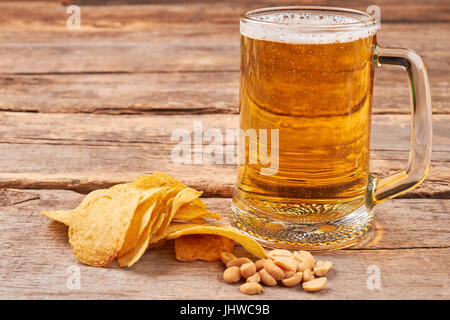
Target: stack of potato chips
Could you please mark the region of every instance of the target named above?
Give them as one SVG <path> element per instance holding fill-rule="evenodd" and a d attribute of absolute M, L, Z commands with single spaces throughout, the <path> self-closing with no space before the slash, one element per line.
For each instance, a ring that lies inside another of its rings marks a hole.
<path fill-rule="evenodd" d="M 107 189 L 96 190 L 88 194 L 83 200 L 78 207 L 73 210 L 59 211 L 44 211 L 40 213 L 68 226 L 69 241 L 78 260 L 87 265 L 102 267 L 117 259 L 119 266 L 131 266 L 139 260 L 148 248 L 154 248 L 169 239 L 174 239 L 185 235 L 198 234 L 207 234 L 223 236 L 234 240 L 239 243 L 251 253 L 259 257 L 265 257 L 265 250 L 254 240 L 233 227 L 207 224 L 206 218 L 221 219 L 219 215 L 208 210 L 203 202 L 199 198 L 202 193 L 186 186 L 177 180 L 163 173 L 156 172 L 152 175 L 144 175 L 129 183 L 119 184 Z"/>

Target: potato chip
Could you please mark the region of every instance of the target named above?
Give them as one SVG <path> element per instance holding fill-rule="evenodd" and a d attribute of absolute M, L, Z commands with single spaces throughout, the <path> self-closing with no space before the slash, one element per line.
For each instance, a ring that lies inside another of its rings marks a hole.
<path fill-rule="evenodd" d="M 154 243 L 164 238 L 165 233 L 171 222 L 176 213 L 182 205 L 189 203 L 201 196 L 201 194 L 203 193 L 191 188 L 186 188 L 182 190 L 173 198 L 171 207 L 170 208 L 170 213 L 166 215 L 166 216 L 160 228 L 152 235 L 150 243 Z"/>
<path fill-rule="evenodd" d="M 93 266 L 107 266 L 117 255 L 124 242 L 125 237 L 134 213 L 139 202 L 140 196 L 140 191 L 129 185 L 125 184 L 115 186 L 109 189 L 103 190 L 88 206 L 78 209 L 76 218 L 71 221 L 69 229 L 69 241 L 74 251 L 75 256 L 83 263 Z"/>
<path fill-rule="evenodd" d="M 155 217 L 151 221 L 150 236 L 157 233 L 160 229 L 166 218 L 170 213 L 174 197 L 185 188 L 183 187 L 174 187 L 169 189 L 169 191 L 164 194 L 161 200 L 161 204 L 156 210 Z"/>
<path fill-rule="evenodd" d="M 179 223 L 173 222 L 169 227 L 165 236 L 166 239 L 173 239 L 177 238 L 181 236 L 192 234 L 212 234 L 224 236 L 234 240 L 239 243 L 248 251 L 254 255 L 258 257 L 263 258 L 266 256 L 265 252 L 261 245 L 255 240 L 247 236 L 243 233 L 237 229 L 231 226 L 205 225 L 200 225 L 189 223 Z"/>
<path fill-rule="evenodd" d="M 218 214 L 210 211 L 205 208 L 197 206 L 197 205 L 191 203 L 181 206 L 173 218 L 175 220 L 194 221 L 194 219 L 201 218 L 211 218 L 219 220 L 221 219 L 221 216 Z"/>
<path fill-rule="evenodd" d="M 188 222 L 196 224 L 204 224 L 208 221 L 206 219 L 202 218 L 193 218 L 195 219 L 190 219 Z"/>
<path fill-rule="evenodd" d="M 211 261 L 218 261 L 222 252 L 232 252 L 234 248 L 234 240 L 220 235 L 202 234 L 194 234 L 192 235 L 186 235 L 175 239 L 175 249 L 176 259 L 180 261 L 192 261 L 196 260 Z"/>
<path fill-rule="evenodd" d="M 124 254 L 118 257 L 117 261 L 120 267 L 126 266 L 130 267 L 131 266 L 138 261 L 149 247 L 150 240 L 153 233 L 159 229 L 168 211 L 166 207 L 167 207 L 167 203 L 171 201 L 176 194 L 182 190 L 182 187 L 172 188 L 168 187 L 166 192 L 158 193 L 156 201 L 157 201 L 152 213 L 150 220 L 146 226 L 144 231 L 133 248 Z"/>
<path fill-rule="evenodd" d="M 179 187 L 172 189 L 165 194 L 161 202 L 160 200 L 160 205 L 155 208 L 155 214 L 151 217 L 156 219 L 151 219 L 144 232 L 134 248 L 122 256 L 117 257 L 119 266 L 131 266 L 139 260 L 151 244 L 154 244 L 164 239 L 164 235 L 174 215 L 181 205 L 192 201 L 200 196 L 201 192 L 195 190 L 187 187 L 182 189 Z"/>
<path fill-rule="evenodd" d="M 117 262 L 120 267 L 131 266 L 139 260 L 145 252 L 147 250 L 150 237 L 150 232 L 148 231 L 148 227 L 147 227 L 143 234 L 138 240 L 135 246 L 130 250 L 117 258 Z"/>
<path fill-rule="evenodd" d="M 149 246 L 149 242 L 152 234 L 152 230 L 156 222 L 161 218 L 161 214 L 163 210 L 168 197 L 169 197 L 174 190 L 170 189 L 166 192 L 156 193 L 155 205 L 152 212 L 150 219 L 141 235 L 137 240 L 135 244 L 132 249 L 118 256 L 117 261 L 118 265 L 122 267 L 127 266 L 131 266 L 139 260 L 145 252 Z"/>
<path fill-rule="evenodd" d="M 163 193 L 167 191 L 170 187 L 160 187 L 158 188 L 151 188 L 147 190 L 142 193 L 139 204 L 133 217 L 128 230 L 122 247 L 119 252 L 118 256 L 122 256 L 136 246 L 137 242 L 138 242 L 151 218 L 155 208 L 158 203 L 157 200 L 158 196 L 157 193 Z"/>
<path fill-rule="evenodd" d="M 188 187 L 176 179 L 168 175 L 161 172 L 154 172 L 153 175 L 146 174 L 139 177 L 135 179 L 132 183 L 137 189 L 146 189 L 154 187 L 168 186 L 175 187 L 186 188 Z M 201 207 L 206 207 L 205 203 L 199 199 L 195 199 L 194 204 Z"/>
<path fill-rule="evenodd" d="M 154 244 L 149 245 L 147 249 L 157 249 L 164 245 L 168 240 L 167 239 L 163 239 L 159 241 L 156 243 L 152 243 Z"/>
<path fill-rule="evenodd" d="M 106 189 L 101 189 L 90 192 L 83 200 L 76 209 L 72 210 L 45 211 L 40 211 L 41 214 L 50 218 L 54 220 L 66 224 L 64 225 L 70 226 L 72 220 L 74 215 L 82 208 L 84 208 L 89 205 L 100 197 L 102 197 Z M 115 188 L 121 185 L 116 185 Z"/>
<path fill-rule="evenodd" d="M 152 175 L 148 174 L 142 175 L 137 178 L 131 183 L 135 188 L 144 190 L 155 187 L 161 187 L 165 186 L 178 187 L 187 188 L 187 186 L 182 183 L 174 178 L 168 175 L 161 172 L 154 172 Z"/>
<path fill-rule="evenodd" d="M 42 211 L 40 212 L 41 214 L 64 224 L 69 227 L 72 220 L 74 212 L 74 210 L 61 210 L 57 211 Z"/>

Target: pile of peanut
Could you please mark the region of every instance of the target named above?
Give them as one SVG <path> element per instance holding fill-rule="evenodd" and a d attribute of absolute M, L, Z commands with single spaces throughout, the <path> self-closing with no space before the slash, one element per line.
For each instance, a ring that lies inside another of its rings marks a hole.
<path fill-rule="evenodd" d="M 222 251 L 221 260 L 226 267 L 223 276 L 224 281 L 228 283 L 235 283 L 243 280 L 246 282 L 240 286 L 240 292 L 244 294 L 258 294 L 264 291 L 261 283 L 270 287 L 276 286 L 280 282 L 287 287 L 293 287 L 297 286 L 301 283 L 304 290 L 308 292 L 314 292 L 319 291 L 325 287 L 327 280 L 325 276 L 333 264 L 328 261 L 315 261 L 314 257 L 308 251 L 297 251 L 293 252 L 283 249 L 274 249 L 267 254 L 267 258 L 258 260 L 254 262 L 245 257 L 238 258 L 231 253 Z"/>

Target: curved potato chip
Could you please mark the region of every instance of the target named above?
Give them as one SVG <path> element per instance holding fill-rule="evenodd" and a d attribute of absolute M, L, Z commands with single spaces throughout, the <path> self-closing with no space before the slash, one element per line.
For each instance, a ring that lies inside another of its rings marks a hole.
<path fill-rule="evenodd" d="M 102 191 L 100 195 L 87 206 L 78 210 L 77 219 L 73 219 L 69 228 L 69 241 L 74 251 L 75 255 L 82 263 L 93 266 L 106 266 L 118 255 L 119 251 L 123 244 L 126 234 L 139 201 L 141 193 L 133 187 L 128 185 L 119 185 Z"/>
<path fill-rule="evenodd" d="M 164 240 L 164 235 L 173 217 L 180 206 L 197 198 L 201 195 L 201 192 L 195 190 L 187 187 L 182 189 L 176 187 L 167 192 L 159 202 L 151 219 L 142 235 L 134 247 L 128 252 L 118 257 L 117 261 L 120 266 L 131 266 L 139 260 L 148 248 Z"/>
<path fill-rule="evenodd" d="M 146 174 L 140 176 L 130 183 L 138 189 L 146 189 L 154 187 L 170 186 L 186 188 L 187 186 L 182 183 L 176 179 L 168 175 L 161 172 L 154 172 L 152 175 Z"/>
<path fill-rule="evenodd" d="M 41 211 L 40 214 L 41 214 L 56 221 L 60 222 L 66 225 L 66 226 L 70 226 L 70 224 L 72 220 L 74 212 L 74 210 L 60 210 L 58 211 Z"/>
<path fill-rule="evenodd" d="M 181 236 L 192 234 L 212 234 L 224 236 L 234 240 L 239 243 L 249 252 L 256 256 L 261 258 L 265 258 L 266 254 L 262 246 L 255 240 L 247 236 L 237 229 L 231 226 L 205 225 L 200 225 L 188 223 L 174 223 L 169 226 L 166 234 L 164 238 L 169 239 L 173 239 L 177 238 Z"/>
<path fill-rule="evenodd" d="M 79 210 L 86 207 L 104 195 L 107 189 L 99 189 L 93 191 L 86 195 L 78 206 L 73 210 L 69 210 L 47 211 L 40 211 L 41 214 L 50 218 L 56 221 L 63 223 L 68 226 L 70 226 L 72 220 Z M 128 184 L 119 184 L 111 187 L 115 189 Z"/>
<path fill-rule="evenodd" d="M 225 252 L 231 253 L 234 248 L 234 240 L 224 236 L 213 234 L 193 234 L 179 237 L 174 239 L 175 255 L 177 260 L 182 261 L 193 261 L 197 260 L 210 261 L 216 261 L 220 259 L 222 253 Z"/>
<path fill-rule="evenodd" d="M 151 238 L 150 243 L 154 243 L 159 241 L 163 239 L 167 229 L 176 213 L 183 204 L 190 203 L 195 199 L 199 198 L 201 196 L 202 192 L 196 190 L 191 188 L 185 188 L 178 193 L 173 199 L 172 204 L 170 207 L 170 213 L 165 217 L 163 222 L 160 227 Z"/>
<path fill-rule="evenodd" d="M 130 187 L 130 183 L 125 183 L 121 184 L 117 184 L 107 189 L 98 189 L 91 192 L 85 196 L 81 202 L 74 211 L 78 209 L 80 209 L 85 208 L 105 195 L 105 193 L 110 193 Z"/>
<path fill-rule="evenodd" d="M 146 227 L 150 220 L 155 208 L 157 204 L 157 193 L 161 193 L 167 190 L 169 187 L 161 187 L 159 188 L 152 188 L 147 190 L 142 193 L 140 201 L 135 213 L 134 214 L 129 227 L 127 231 L 123 245 L 119 252 L 118 256 L 123 256 L 127 252 L 131 250 L 135 246 L 145 230 Z"/>
<path fill-rule="evenodd" d="M 161 200 L 161 205 L 157 209 L 155 216 L 155 218 L 151 220 L 150 236 L 157 233 L 161 227 L 166 218 L 170 213 L 170 209 L 171 209 L 174 197 L 185 188 L 179 187 L 174 187 L 164 194 Z"/>
<path fill-rule="evenodd" d="M 213 218 L 219 220 L 221 219 L 221 216 L 218 214 L 210 211 L 205 208 L 189 203 L 184 205 L 180 207 L 173 218 L 175 220 L 193 221 L 194 219 L 201 218 Z"/>
<path fill-rule="evenodd" d="M 119 255 L 117 259 L 118 265 L 122 267 L 126 266 L 130 267 L 140 259 L 145 252 L 149 246 L 150 239 L 154 231 L 162 224 L 162 220 L 164 219 L 166 206 L 168 201 L 172 200 L 175 195 L 183 189 L 177 188 L 169 188 L 167 192 L 163 193 L 163 192 L 157 194 L 156 204 L 153 210 L 150 220 L 146 226 L 144 231 L 133 248 L 127 252 L 124 252 L 123 255 Z"/>
<path fill-rule="evenodd" d="M 206 219 L 202 218 L 195 218 L 188 221 L 191 223 L 200 224 L 204 224 L 206 223 Z"/>
<path fill-rule="evenodd" d="M 187 188 L 187 186 L 181 182 L 174 178 L 164 173 L 156 171 L 152 175 L 148 174 L 142 175 L 135 179 L 131 184 L 138 189 L 146 189 L 154 187 L 168 186 L 184 188 Z M 201 207 L 206 207 L 205 203 L 199 199 L 194 200 L 194 202 L 197 205 Z"/>
<path fill-rule="evenodd" d="M 161 240 L 156 243 L 149 245 L 148 249 L 157 249 L 165 244 L 168 240 L 167 239 L 163 239 Z"/>

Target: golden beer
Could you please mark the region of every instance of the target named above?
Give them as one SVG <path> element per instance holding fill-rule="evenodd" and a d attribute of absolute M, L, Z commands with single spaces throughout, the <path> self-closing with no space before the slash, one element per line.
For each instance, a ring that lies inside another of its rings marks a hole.
<path fill-rule="evenodd" d="M 280 43 L 241 36 L 242 56 L 241 77 L 240 126 L 243 130 L 268 128 L 279 129 L 279 169 L 275 175 L 260 175 L 261 163 L 253 164 L 245 163 L 239 166 L 239 191 L 245 197 L 278 203 L 337 205 L 350 202 L 360 206 L 364 200 L 369 174 L 369 150 L 373 70 L 371 61 L 373 36 L 346 43 L 310 44 Z M 293 210 L 289 214 L 299 215 L 302 220 L 308 219 L 311 211 Z M 346 209 L 331 214 L 345 213 Z M 251 151 L 247 142 L 246 153 Z M 267 151 L 272 148 L 268 144 Z M 327 219 L 333 217 L 321 217 Z"/>

